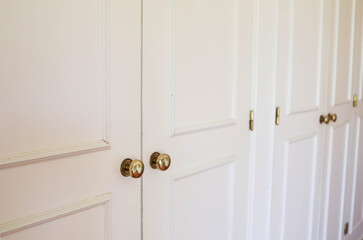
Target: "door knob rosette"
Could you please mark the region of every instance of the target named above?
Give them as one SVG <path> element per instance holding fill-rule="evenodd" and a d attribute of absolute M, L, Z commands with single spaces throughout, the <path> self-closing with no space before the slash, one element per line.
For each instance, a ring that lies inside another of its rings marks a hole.
<path fill-rule="evenodd" d="M 139 178 L 141 177 L 144 171 L 144 165 L 142 161 L 138 160 L 132 160 L 128 158 L 121 163 L 120 170 L 121 174 L 126 177 Z"/>
<path fill-rule="evenodd" d="M 165 171 L 170 167 L 171 163 L 171 159 L 169 155 L 164 153 L 162 154 L 158 153 L 160 152 L 155 152 L 151 155 L 150 160 L 150 166 L 154 169 L 158 169 L 162 171 Z"/>

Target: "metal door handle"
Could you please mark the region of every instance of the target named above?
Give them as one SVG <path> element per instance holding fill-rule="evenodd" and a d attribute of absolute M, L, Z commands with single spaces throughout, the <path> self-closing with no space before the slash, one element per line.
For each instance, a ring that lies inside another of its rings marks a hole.
<path fill-rule="evenodd" d="M 121 174 L 125 177 L 140 178 L 142 175 L 144 171 L 144 165 L 142 161 L 138 160 L 132 160 L 128 158 L 121 163 L 120 170 Z"/>
<path fill-rule="evenodd" d="M 330 114 L 326 115 L 327 116 L 321 115 L 320 118 L 320 124 L 326 123 L 324 124 L 329 124 L 331 116 L 330 115 Z"/>
<path fill-rule="evenodd" d="M 330 116 L 330 120 L 334 122 L 338 121 L 337 120 L 337 114 L 333 113 L 335 114 L 330 115 L 329 113 Z"/>
<path fill-rule="evenodd" d="M 171 159 L 169 155 L 164 153 L 162 154 L 158 153 L 160 152 L 155 152 L 151 155 L 150 160 L 150 165 L 153 169 L 157 169 L 163 171 L 165 171 L 170 167 L 171 163 Z"/>
<path fill-rule="evenodd" d="M 335 122 L 336 122 L 338 117 L 337 118 L 337 114 L 333 113 L 335 114 L 330 114 L 329 112 L 329 114 L 325 116 L 323 115 L 320 116 L 320 124 L 324 124 L 322 123 L 328 124 L 330 123 L 330 121 Z"/>

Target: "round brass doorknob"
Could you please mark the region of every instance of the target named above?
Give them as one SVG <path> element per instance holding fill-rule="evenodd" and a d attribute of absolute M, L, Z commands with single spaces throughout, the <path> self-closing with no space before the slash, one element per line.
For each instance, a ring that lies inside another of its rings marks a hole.
<path fill-rule="evenodd" d="M 125 159 L 121 164 L 120 169 L 121 174 L 126 177 L 139 178 L 141 177 L 144 171 L 144 165 L 142 161 L 138 160 Z"/>
<path fill-rule="evenodd" d="M 337 114 L 332 114 L 331 116 L 330 114 L 330 119 L 334 122 L 338 121 L 337 120 Z"/>
<path fill-rule="evenodd" d="M 320 124 L 325 123 L 325 124 L 329 124 L 331 116 L 330 114 L 325 116 L 321 115 L 320 118 Z"/>
<path fill-rule="evenodd" d="M 160 154 L 159 152 L 155 152 L 151 155 L 150 160 L 150 166 L 154 169 L 158 169 L 162 171 L 165 171 L 170 167 L 171 163 L 171 159 L 169 155 L 167 154 Z"/>

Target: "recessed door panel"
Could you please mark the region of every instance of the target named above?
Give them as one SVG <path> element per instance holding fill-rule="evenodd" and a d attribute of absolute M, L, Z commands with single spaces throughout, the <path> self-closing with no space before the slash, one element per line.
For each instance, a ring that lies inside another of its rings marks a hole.
<path fill-rule="evenodd" d="M 232 229 L 233 218 L 234 180 L 234 163 L 229 161 L 221 165 L 210 168 L 203 168 L 186 175 L 180 175 L 175 178 L 173 182 L 173 224 L 172 228 L 173 234 L 173 239 L 177 240 L 190 239 L 232 239 L 233 234 Z M 219 216 L 218 218 L 210 217 L 212 216 Z"/>
<path fill-rule="evenodd" d="M 354 186 L 353 191 L 353 204 L 354 202 L 353 211 L 353 223 L 352 221 L 353 231 L 357 227 L 363 223 L 363 191 L 362 187 L 363 179 L 363 138 L 362 140 L 363 134 L 363 127 L 362 125 L 363 117 L 359 117 L 357 120 L 356 133 L 355 151 L 354 157 L 355 155 L 355 164 L 354 168 L 355 170 L 354 175 L 355 177 L 353 185 Z"/>
<path fill-rule="evenodd" d="M 106 1 L 96 0 L 86 1 L 45 1 L 41 0 L 29 1 L 18 0 L 12 1 L 5 0 L 0 2 L 0 79 L 0 108 L 4 114 L 0 119 L 1 132 L 0 147 L 0 158 L 16 158 L 12 155 L 17 155 L 27 152 L 50 150 L 65 148 L 72 146 L 108 142 L 106 135 L 108 124 L 104 121 L 108 118 L 106 109 L 108 102 L 106 91 L 108 84 L 107 70 L 109 63 L 106 59 L 109 53 L 104 43 L 108 38 L 105 28 L 109 15 L 104 12 Z"/>
<path fill-rule="evenodd" d="M 38 214 L 23 218 L 5 225 L 0 225 L 0 235 L 1 239 L 10 240 L 15 240 L 20 239 L 24 240 L 43 239 L 75 239 L 88 239 L 95 240 L 102 239 L 106 240 L 111 239 L 111 223 L 110 221 L 111 217 L 110 206 L 111 194 L 106 194 L 101 196 L 96 197 L 54 209 Z"/>
<path fill-rule="evenodd" d="M 170 95 L 172 99 L 172 122 L 173 126 L 172 133 L 177 133 L 225 124 L 229 124 L 235 120 L 235 107 L 237 67 L 238 41 L 238 0 L 215 0 L 211 1 L 205 0 L 173 0 L 171 16 L 172 25 L 171 36 L 171 85 L 172 91 Z"/>
<path fill-rule="evenodd" d="M 343 217 L 345 193 L 346 174 L 348 157 L 350 125 L 349 123 L 345 123 L 331 128 L 329 134 L 329 140 L 328 163 L 328 171 L 327 175 L 329 180 L 327 191 L 328 191 L 328 204 L 327 202 L 328 213 L 326 217 L 326 236 L 324 239 L 334 240 L 335 239 L 341 239 L 343 232 Z"/>
<path fill-rule="evenodd" d="M 349 102 L 351 100 L 352 82 L 352 65 L 353 33 L 355 5 L 355 1 L 351 0 L 348 1 L 336 0 L 334 8 L 335 13 L 333 14 L 334 18 L 332 20 L 334 28 L 332 32 L 334 37 L 332 53 L 333 58 L 333 71 L 331 77 L 331 79 L 333 86 L 331 98 L 331 106 L 333 106 Z"/>
<path fill-rule="evenodd" d="M 315 135 L 301 138 L 288 142 L 286 145 L 287 158 L 285 159 L 284 174 L 285 181 L 284 192 L 284 200 L 285 204 L 284 211 L 284 228 L 283 239 L 299 239 L 303 240 L 307 239 L 311 239 L 312 229 L 312 222 L 314 207 L 315 181 L 317 154 L 317 136 Z"/>
<path fill-rule="evenodd" d="M 287 66 L 285 66 L 288 74 L 290 88 L 289 90 L 290 98 L 289 103 L 291 112 L 298 112 L 302 110 L 310 110 L 318 108 L 320 100 L 320 87 L 321 61 L 322 47 L 321 43 L 322 33 L 322 20 L 323 15 L 322 8 L 322 1 L 311 0 L 307 1 L 295 0 L 291 2 L 289 9 L 289 21 L 290 25 L 288 31 L 290 35 L 286 35 L 289 39 L 289 61 Z M 308 17 L 306 14 L 307 10 L 309 12 Z"/>

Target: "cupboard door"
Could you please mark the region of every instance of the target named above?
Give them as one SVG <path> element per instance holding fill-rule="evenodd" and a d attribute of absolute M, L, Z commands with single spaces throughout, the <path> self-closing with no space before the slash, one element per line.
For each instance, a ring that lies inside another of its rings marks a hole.
<path fill-rule="evenodd" d="M 354 9 L 355 17 L 354 35 L 353 66 L 353 70 L 352 74 L 353 80 L 353 102 L 356 95 L 358 101 L 356 107 L 352 107 L 353 111 L 352 117 L 351 148 L 351 154 L 349 159 L 347 179 L 347 187 L 345 214 L 349 223 L 349 234 L 346 238 L 350 240 L 362 239 L 363 231 L 363 153 L 363 97 L 363 41 L 363 1 L 357 1 Z"/>
<path fill-rule="evenodd" d="M 353 81 L 352 75 L 353 65 L 354 21 L 356 1 L 352 0 L 345 1 L 338 0 L 331 1 L 332 17 L 331 15 L 330 54 L 330 62 L 328 96 L 328 106 L 327 113 L 337 114 L 337 121 L 329 124 L 326 136 L 325 169 L 325 183 L 323 207 L 322 224 L 323 222 L 321 239 L 328 240 L 343 239 L 345 224 L 349 222 L 349 218 L 344 209 L 350 197 L 350 193 L 347 187 L 347 181 L 349 162 L 352 156 L 351 145 L 352 142 L 351 133 L 353 121 L 352 118 L 352 103 L 353 97 L 352 93 Z"/>
<path fill-rule="evenodd" d="M 246 233 L 249 159 L 248 123 L 250 96 L 252 27 L 251 20 L 252 8 L 251 1 L 239 0 L 144 0 L 143 45 L 143 159 L 147 166 L 143 180 L 143 234 L 145 240 L 186 239 L 190 240 L 205 239 L 213 240 L 228 239 L 246 239 Z M 168 153 L 171 158 L 171 167 L 163 172 L 157 169 L 152 169 L 148 163 L 152 152 Z"/>
<path fill-rule="evenodd" d="M 123 158 L 140 158 L 140 44 L 140 0 L 0 0 L 0 197 L 0 240 L 49 239 L 141 239 L 140 180 L 123 177 L 120 173 L 120 165 Z"/>
<path fill-rule="evenodd" d="M 326 80 L 327 44 L 326 25 L 328 17 L 326 1 L 320 0 L 281 0 L 279 4 L 277 62 L 276 106 L 280 106 L 280 123 L 275 128 L 274 157 L 272 183 L 272 191 L 270 235 L 270 240 L 307 240 L 318 239 L 319 207 L 323 162 L 324 126 L 319 124 L 319 116 L 324 113 Z"/>

